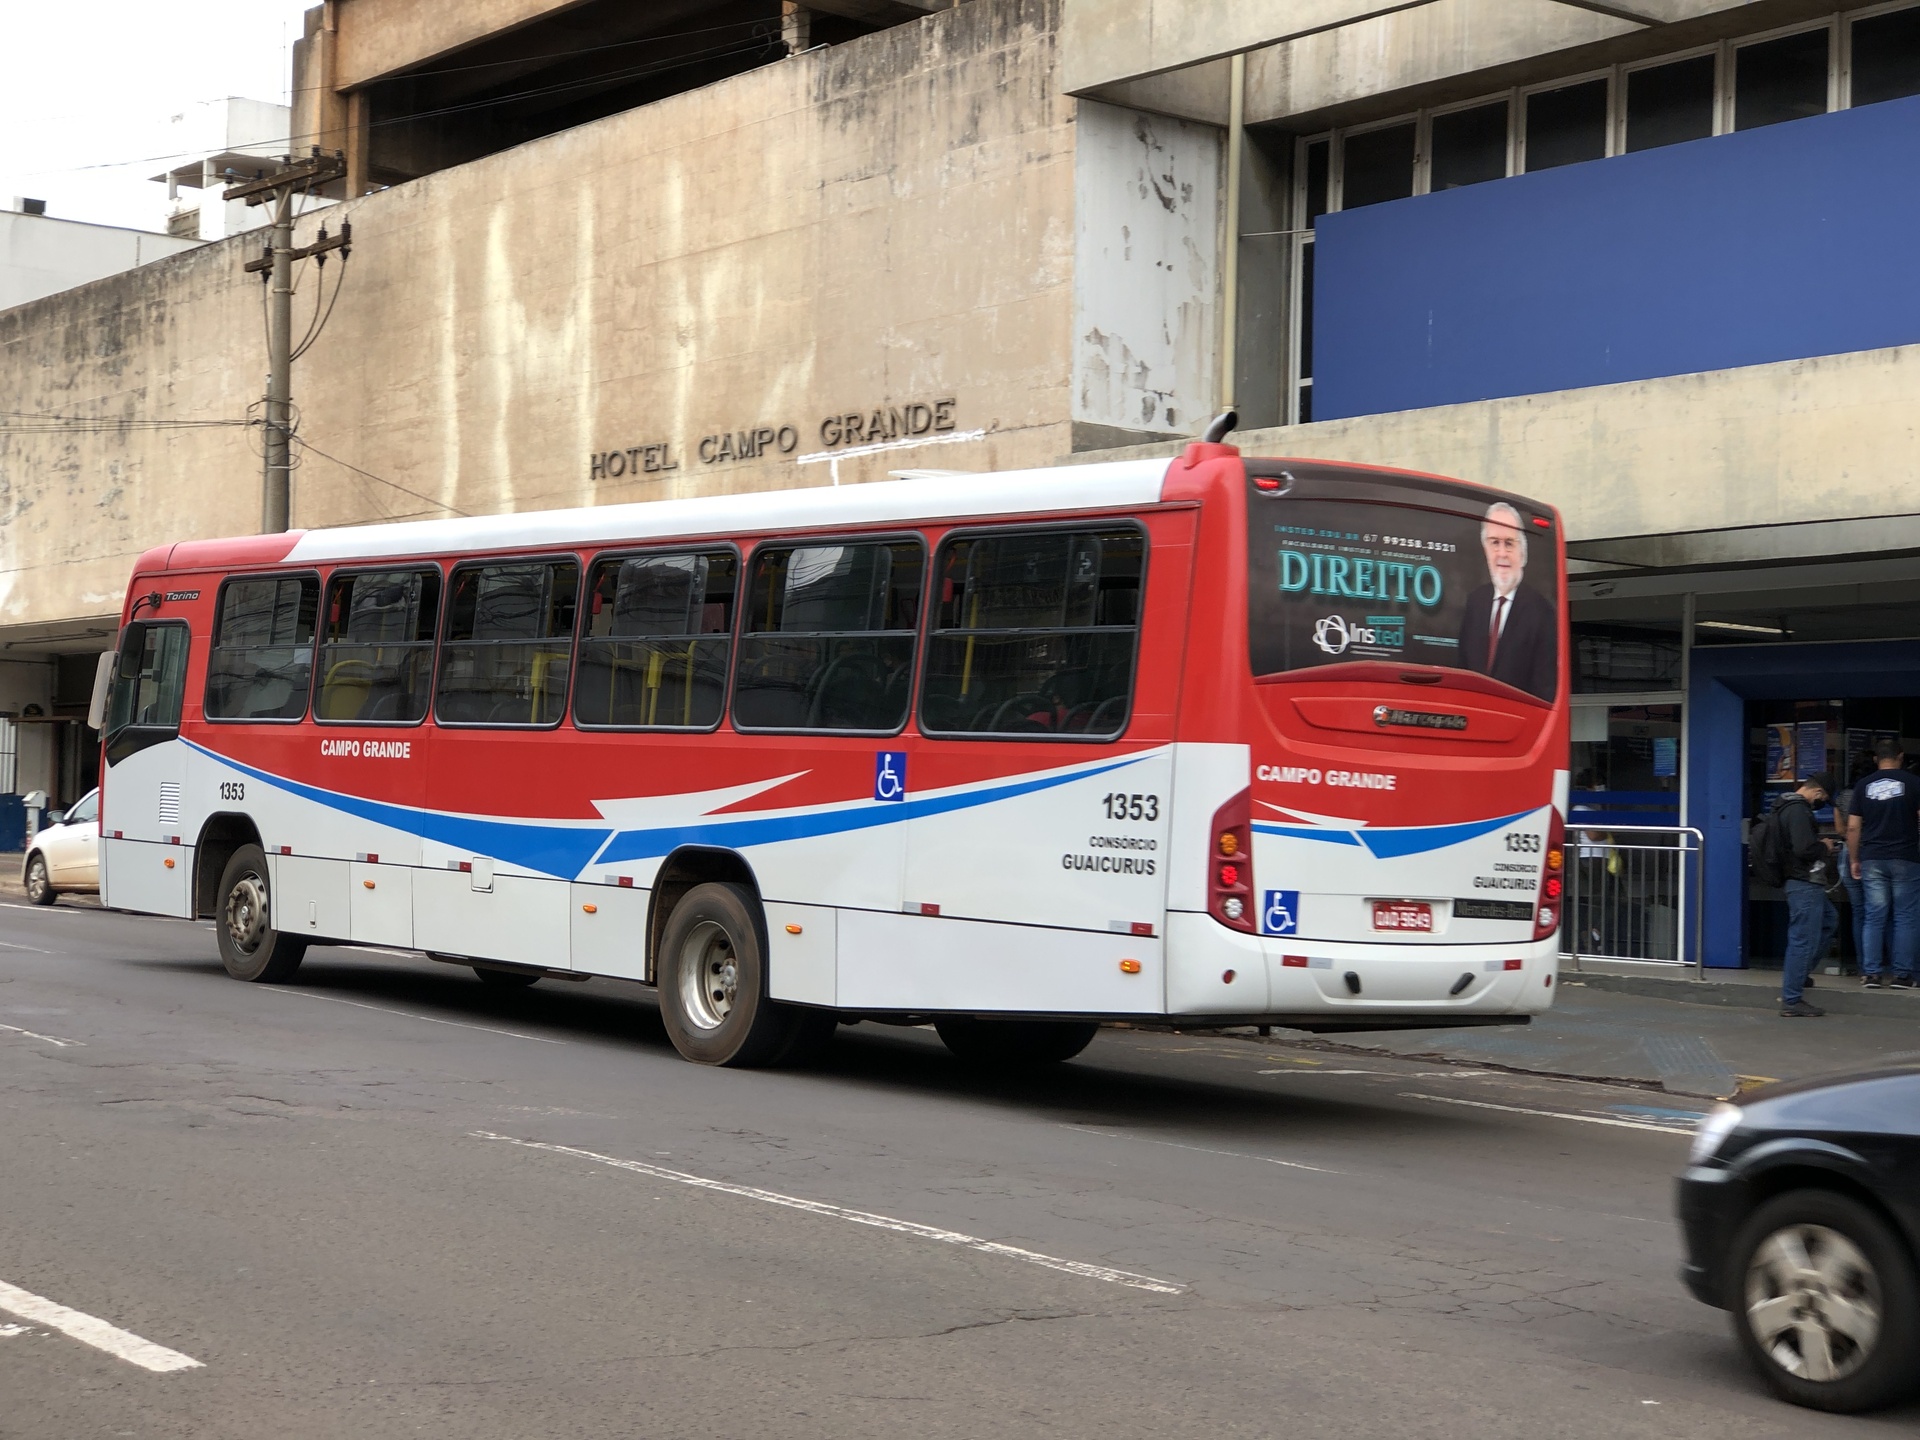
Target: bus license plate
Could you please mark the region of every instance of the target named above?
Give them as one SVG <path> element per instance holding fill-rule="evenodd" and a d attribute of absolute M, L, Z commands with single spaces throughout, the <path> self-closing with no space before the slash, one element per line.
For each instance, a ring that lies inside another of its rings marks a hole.
<path fill-rule="evenodd" d="M 1378 931 L 1418 932 L 1431 933 L 1433 929 L 1432 905 L 1426 902 L 1386 901 L 1372 901 L 1373 928 Z"/>

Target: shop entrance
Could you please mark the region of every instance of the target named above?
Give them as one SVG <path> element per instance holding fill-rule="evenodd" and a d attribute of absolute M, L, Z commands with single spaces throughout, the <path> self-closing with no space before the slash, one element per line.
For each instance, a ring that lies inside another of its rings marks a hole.
<path fill-rule="evenodd" d="M 1850 787 L 1875 768 L 1871 750 L 1876 740 L 1890 738 L 1920 756 L 1920 696 L 1826 699 L 1759 699 L 1746 702 L 1745 815 L 1754 819 L 1771 811 L 1800 780 L 1823 769 L 1833 774 L 1838 787 Z M 1788 935 L 1784 892 L 1748 877 L 1745 917 L 1748 962 L 1770 967 L 1782 963 Z M 1841 911 L 1839 958 L 1844 968 L 1854 970 L 1858 965 L 1863 896 L 1845 872 L 1837 867 L 1834 899 Z M 1843 840 L 1834 805 L 1815 812 L 1823 833 Z"/>

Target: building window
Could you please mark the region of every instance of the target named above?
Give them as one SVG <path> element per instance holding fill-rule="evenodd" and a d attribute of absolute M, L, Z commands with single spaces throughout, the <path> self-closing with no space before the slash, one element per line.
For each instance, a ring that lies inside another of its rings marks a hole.
<path fill-rule="evenodd" d="M 1920 8 L 1910 8 L 1852 21 L 1851 32 L 1851 103 L 1857 106 L 1900 98 L 1920 93 Z"/>
<path fill-rule="evenodd" d="M 915 541 L 766 548 L 756 553 L 734 684 L 733 719 L 739 729 L 894 733 L 907 719 L 925 550 Z"/>
<path fill-rule="evenodd" d="M 929 642 L 921 705 L 921 727 L 928 733 L 1059 738 L 1116 738 L 1125 728 L 1130 708 L 1145 553 L 1145 536 L 1131 528 L 1092 532 L 1040 531 L 967 536 L 943 544 L 937 565 L 939 601 Z"/>
<path fill-rule="evenodd" d="M 1417 124 L 1411 121 L 1344 137 L 1340 209 L 1347 210 L 1413 196 L 1414 192 Z"/>
<path fill-rule="evenodd" d="M 600 560 L 591 573 L 574 702 L 575 724 L 584 728 L 713 729 L 723 713 L 734 614 L 738 561 L 732 551 L 653 555 Z"/>
<path fill-rule="evenodd" d="M 381 723 L 418 723 L 425 717 L 431 689 L 434 640 L 441 588 L 440 570 L 428 569 L 335 574 L 329 584 L 314 718 L 321 722 Z"/>
<path fill-rule="evenodd" d="M 1605 77 L 1526 95 L 1524 147 L 1526 171 L 1532 172 L 1602 158 L 1607 154 L 1609 83 Z"/>
<path fill-rule="evenodd" d="M 1823 114 L 1828 110 L 1831 30 L 1826 26 L 1740 47 L 1734 50 L 1734 130 L 1739 131 Z"/>
<path fill-rule="evenodd" d="M 1497 102 L 1434 115 L 1431 120 L 1429 156 L 1430 171 L 1429 190 L 1435 192 L 1502 178 L 1508 174 L 1509 104 L 1503 99 Z"/>
<path fill-rule="evenodd" d="M 452 580 L 435 706 L 436 720 L 454 725 L 543 726 L 558 724 L 564 712 L 572 645 L 579 565 L 571 560 L 474 566 L 455 571 Z"/>
<path fill-rule="evenodd" d="M 1625 150 L 1630 153 L 1711 136 L 1714 132 L 1717 54 L 1711 53 L 1627 72 L 1626 79 L 1625 122 Z"/>
<path fill-rule="evenodd" d="M 229 580 L 221 590 L 205 695 L 205 716 L 211 720 L 299 720 L 306 712 L 311 678 L 319 583 L 315 576 Z"/>

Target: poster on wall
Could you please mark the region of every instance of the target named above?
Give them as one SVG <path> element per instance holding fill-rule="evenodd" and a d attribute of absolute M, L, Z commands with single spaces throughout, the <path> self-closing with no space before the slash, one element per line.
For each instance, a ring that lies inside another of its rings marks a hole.
<path fill-rule="evenodd" d="M 1655 736 L 1652 742 L 1652 772 L 1655 778 L 1670 778 L 1678 775 L 1678 737 L 1668 736 Z"/>
<path fill-rule="evenodd" d="M 1795 750 L 1793 725 L 1789 723 L 1769 724 L 1767 731 L 1766 784 L 1791 783 L 1796 779 L 1794 772 Z"/>
<path fill-rule="evenodd" d="M 1796 726 L 1796 751 L 1794 779 L 1803 779 L 1827 768 L 1827 721 L 1801 721 Z"/>

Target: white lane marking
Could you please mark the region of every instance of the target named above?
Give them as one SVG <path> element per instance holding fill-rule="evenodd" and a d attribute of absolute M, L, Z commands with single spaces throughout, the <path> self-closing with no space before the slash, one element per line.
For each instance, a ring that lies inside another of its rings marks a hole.
<path fill-rule="evenodd" d="M 0 908 L 14 908 L 36 912 L 42 915 L 72 915 L 91 911 L 97 913 L 105 909 L 99 906 L 84 906 L 74 907 L 46 906 L 0 901 Z"/>
<path fill-rule="evenodd" d="M 8 1025 L 0 1024 L 0 1031 L 19 1035 L 51 1044 L 57 1047 L 77 1047 L 84 1048 L 84 1042 L 47 1035 Z"/>
<path fill-rule="evenodd" d="M 1460 1070 L 1413 1072 L 1387 1071 L 1364 1069 L 1327 1069 L 1284 1068 L 1259 1070 L 1259 1075 L 1322 1076 L 1352 1076 L 1356 1075 L 1379 1076 L 1402 1079 L 1423 1078 L 1459 1078 L 1480 1077 L 1495 1073 L 1482 1070 Z"/>
<path fill-rule="evenodd" d="M 8 1338 L 29 1332 L 29 1327 L 25 1325 L 13 1324 L 0 1324 L 0 1338 Z"/>
<path fill-rule="evenodd" d="M 269 993 L 326 1001 L 401 1017 L 545 1043 L 563 1045 L 570 1042 L 557 1039 L 423 1015 L 316 993 L 312 991 L 271 987 Z"/>
<path fill-rule="evenodd" d="M 55 952 L 38 947 L 23 945 L 7 942 L 0 942 L 0 948 L 34 953 L 51 954 Z"/>
<path fill-rule="evenodd" d="M 1183 1294 L 1187 1286 L 1109 1267 L 1064 1259 L 954 1231 L 759 1188 L 723 1182 L 638 1161 L 616 1158 L 583 1149 L 487 1132 L 470 1132 L 472 1137 L 584 1159 L 658 1179 L 737 1196 L 978 1251 L 1088 1278 L 1161 1294 Z"/>
<path fill-rule="evenodd" d="M 36 1324 L 45 1326 L 149 1371 L 166 1372 L 203 1367 L 202 1362 L 157 1344 L 93 1316 L 72 1309 L 9 1284 L 0 1281 L 0 1309 Z"/>
<path fill-rule="evenodd" d="M 1250 1153 L 1202 1147 L 1144 1136 L 1130 1135 L 1123 1132 L 1109 1132 L 1082 1126 L 1064 1125 L 1067 1129 L 1104 1138 L 1130 1140 L 1196 1152 L 1258 1161 L 1281 1167 L 1328 1174 L 1343 1174 L 1347 1172 Z"/>
<path fill-rule="evenodd" d="M 1497 1104 L 1489 1102 L 1411 1092 L 1402 1092 L 1402 1098 L 1411 1098 L 1440 1103 L 1557 1119 L 1622 1128 L 1628 1128 L 1678 1136 L 1691 1135 L 1692 1127 L 1630 1120 Z"/>

